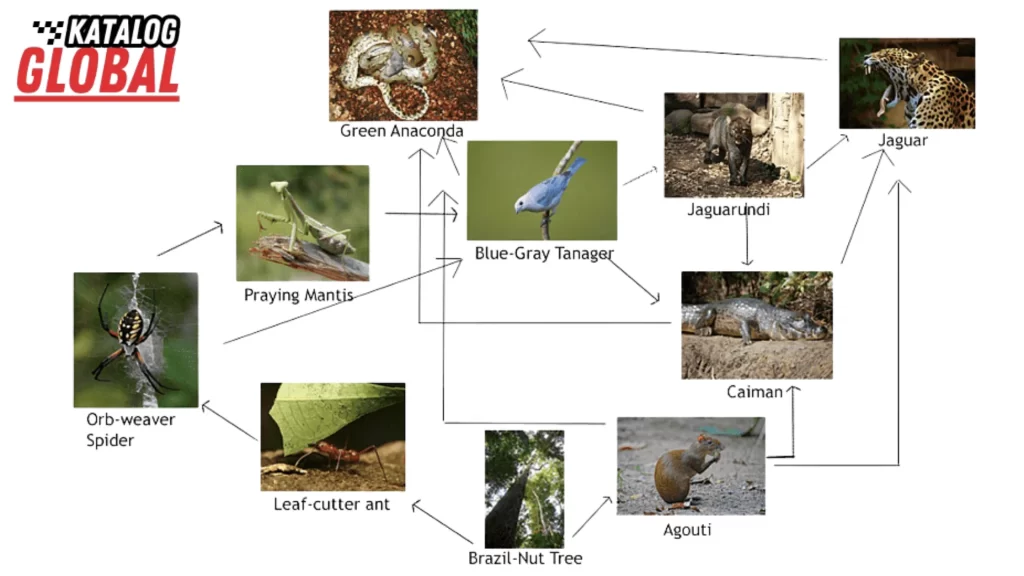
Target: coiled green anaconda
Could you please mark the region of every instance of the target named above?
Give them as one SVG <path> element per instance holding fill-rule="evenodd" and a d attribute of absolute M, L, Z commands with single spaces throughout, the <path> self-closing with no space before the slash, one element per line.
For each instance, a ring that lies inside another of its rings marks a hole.
<path fill-rule="evenodd" d="M 430 102 L 429 96 L 424 86 L 432 82 L 436 76 L 438 64 L 438 43 L 435 29 L 427 24 L 407 23 L 400 26 L 392 26 L 386 36 L 376 32 L 362 34 L 353 39 L 341 71 L 342 86 L 349 90 L 357 90 L 370 86 L 377 86 L 381 92 L 385 103 L 394 114 L 404 120 L 417 120 L 427 112 Z M 420 110 L 410 115 L 400 110 L 391 100 L 390 84 L 405 83 L 418 90 L 424 97 L 424 104 Z"/>

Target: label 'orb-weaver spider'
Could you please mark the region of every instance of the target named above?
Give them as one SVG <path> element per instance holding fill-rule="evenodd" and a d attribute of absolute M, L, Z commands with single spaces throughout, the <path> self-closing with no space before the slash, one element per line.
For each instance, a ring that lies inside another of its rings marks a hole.
<path fill-rule="evenodd" d="M 166 394 L 162 389 L 178 391 L 178 389 L 160 383 L 148 368 L 138 347 L 149 339 L 156 326 L 157 314 L 155 292 L 153 294 L 153 315 L 148 327 L 144 332 L 144 321 L 140 310 L 136 308 L 131 309 L 122 316 L 117 325 L 117 330 L 111 330 L 104 316 L 102 309 L 102 303 L 109 284 L 107 284 L 99 300 L 98 309 L 101 326 L 105 332 L 118 341 L 121 347 L 108 356 L 93 370 L 92 374 L 97 381 L 110 381 L 99 378 L 100 374 L 110 363 L 123 356 L 134 358 L 152 389 L 158 394 Z"/>

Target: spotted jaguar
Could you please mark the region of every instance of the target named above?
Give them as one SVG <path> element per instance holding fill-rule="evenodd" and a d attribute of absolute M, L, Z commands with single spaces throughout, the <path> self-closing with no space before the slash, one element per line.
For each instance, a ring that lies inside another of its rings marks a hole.
<path fill-rule="evenodd" d="M 899 48 L 886 48 L 864 56 L 863 64 L 866 74 L 870 74 L 875 67 L 880 68 L 888 75 L 890 83 L 882 98 L 882 113 L 886 107 L 890 108 L 900 101 L 905 102 L 905 117 L 909 128 L 966 128 L 975 129 L 975 95 L 964 82 L 939 68 L 922 54 Z M 893 99 L 889 100 L 891 92 Z"/>

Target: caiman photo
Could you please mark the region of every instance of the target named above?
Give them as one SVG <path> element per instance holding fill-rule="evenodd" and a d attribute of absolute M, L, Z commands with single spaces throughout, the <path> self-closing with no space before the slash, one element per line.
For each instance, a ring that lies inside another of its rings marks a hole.
<path fill-rule="evenodd" d="M 682 276 L 683 295 L 681 309 L 682 357 L 682 378 L 687 379 L 717 378 L 812 379 L 832 379 L 831 319 L 832 315 L 832 274 L 827 272 L 744 272 L 696 273 L 685 272 Z"/>

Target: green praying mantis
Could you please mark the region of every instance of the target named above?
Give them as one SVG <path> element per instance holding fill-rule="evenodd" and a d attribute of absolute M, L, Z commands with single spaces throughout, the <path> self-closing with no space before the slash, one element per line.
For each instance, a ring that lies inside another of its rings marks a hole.
<path fill-rule="evenodd" d="M 270 182 L 270 186 L 278 192 L 285 210 L 285 217 L 257 210 L 257 220 L 260 230 L 264 230 L 262 224 L 263 220 L 273 223 L 291 223 L 290 239 L 288 248 L 289 252 L 293 252 L 297 234 L 300 233 L 314 238 L 321 249 L 333 255 L 343 255 L 357 250 L 348 242 L 346 234 L 350 229 L 337 231 L 305 214 L 296 202 L 289 190 L 287 181 Z"/>

